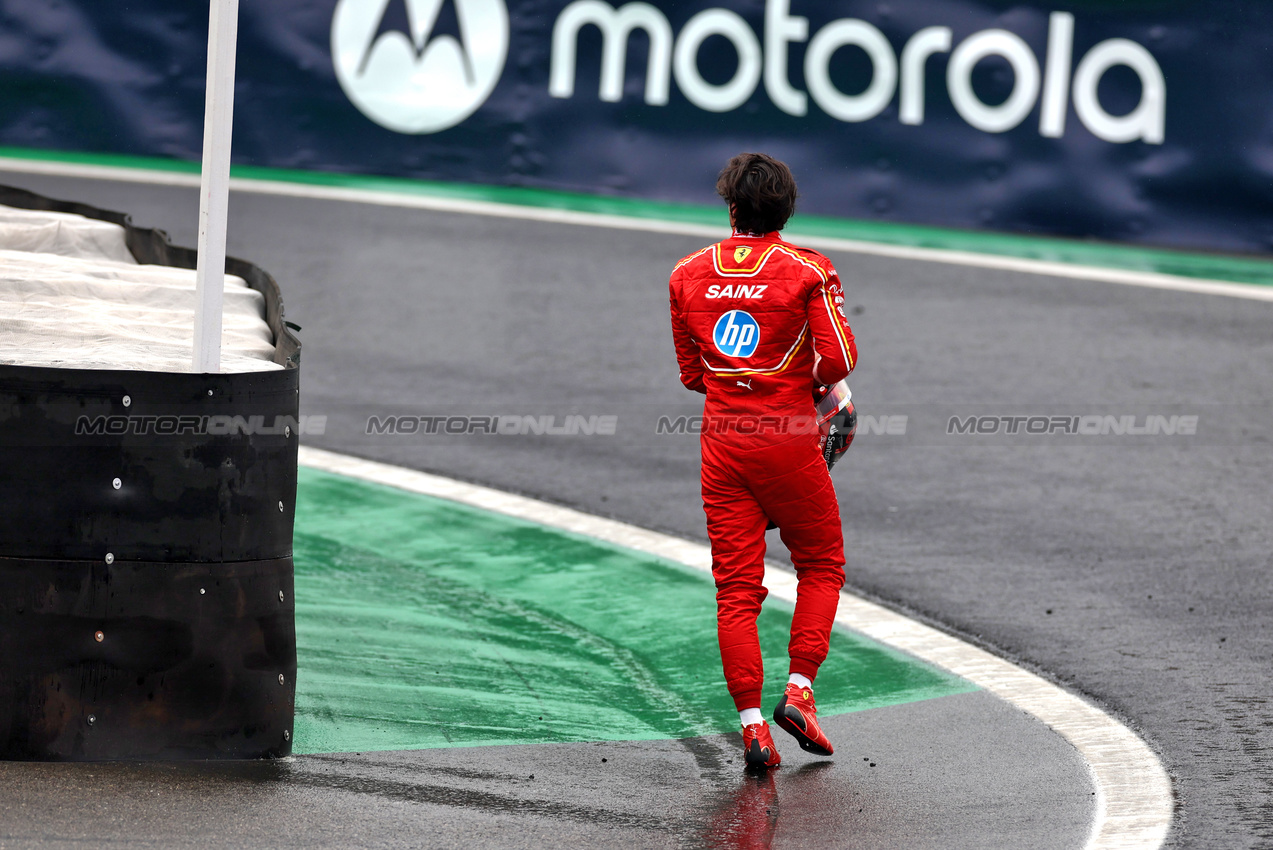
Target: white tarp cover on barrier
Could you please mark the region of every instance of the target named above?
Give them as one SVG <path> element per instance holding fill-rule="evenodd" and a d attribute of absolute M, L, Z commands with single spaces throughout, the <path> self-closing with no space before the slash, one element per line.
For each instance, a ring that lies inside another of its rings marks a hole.
<path fill-rule="evenodd" d="M 126 247 L 123 227 L 71 214 L 26 210 L 0 206 L 0 364 L 72 368 L 191 372 L 196 271 L 138 264 Z M 225 275 L 221 372 L 245 372 L 284 368 L 273 362 L 273 336 L 264 318 L 264 297 L 238 276 Z"/>

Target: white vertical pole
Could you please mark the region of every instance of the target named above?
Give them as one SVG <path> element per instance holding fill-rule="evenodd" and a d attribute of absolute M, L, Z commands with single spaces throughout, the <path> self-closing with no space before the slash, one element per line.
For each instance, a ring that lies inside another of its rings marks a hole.
<path fill-rule="evenodd" d="M 219 372 L 220 364 L 228 194 L 237 32 L 238 0 L 210 0 L 210 19 L 199 225 L 193 360 L 193 372 L 198 373 Z"/>

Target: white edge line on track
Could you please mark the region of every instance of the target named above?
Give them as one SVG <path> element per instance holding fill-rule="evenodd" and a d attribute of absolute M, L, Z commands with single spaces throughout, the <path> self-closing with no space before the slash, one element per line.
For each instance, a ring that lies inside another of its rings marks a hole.
<path fill-rule="evenodd" d="M 1117 269 L 964 251 L 916 247 L 800 234 L 797 227 L 787 235 L 793 242 L 818 249 L 1023 273 L 1273 302 L 1273 286 L 1214 281 L 1150 272 Z M 338 201 L 536 221 L 680 235 L 694 235 L 715 240 L 721 236 L 721 228 L 682 222 L 395 192 L 232 177 L 230 185 L 233 192 Z M 0 171 L 191 188 L 199 188 L 199 175 L 158 170 L 0 157 Z"/>
<path fill-rule="evenodd" d="M 1173 800 L 1169 778 L 1155 754 L 1133 731 L 1086 701 L 1037 676 L 983 650 L 864 599 L 842 592 L 836 623 L 958 675 L 1038 719 L 1070 742 L 1087 763 L 1096 792 L 1095 814 L 1085 850 L 1150 850 L 1162 846 L 1171 824 Z M 308 447 L 300 447 L 299 461 L 304 466 L 444 499 L 593 538 L 678 563 L 711 575 L 711 554 L 708 546 L 502 491 L 400 467 Z M 767 565 L 764 583 L 773 595 L 795 604 L 797 578 L 787 571 Z"/>

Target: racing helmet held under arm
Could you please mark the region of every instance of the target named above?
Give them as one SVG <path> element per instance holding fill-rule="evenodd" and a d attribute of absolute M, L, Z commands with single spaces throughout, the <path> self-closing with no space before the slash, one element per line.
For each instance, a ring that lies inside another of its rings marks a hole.
<path fill-rule="evenodd" d="M 814 397 L 820 434 L 820 445 L 829 471 L 852 444 L 856 432 L 857 417 L 850 389 L 845 380 L 832 385 L 814 388 Z"/>

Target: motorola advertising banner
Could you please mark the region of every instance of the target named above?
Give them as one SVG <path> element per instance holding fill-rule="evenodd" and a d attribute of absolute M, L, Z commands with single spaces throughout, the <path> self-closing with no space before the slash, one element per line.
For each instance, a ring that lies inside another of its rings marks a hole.
<path fill-rule="evenodd" d="M 727 158 L 740 150 L 764 150 L 790 162 L 801 184 L 801 210 L 826 215 L 1234 251 L 1268 252 L 1273 245 L 1273 69 L 1266 46 L 1273 33 L 1273 4 L 1238 1 L 1102 0 L 1044 3 L 1033 0 L 692 0 L 241 0 L 234 162 L 254 165 L 549 188 L 669 201 L 714 202 L 714 176 Z M 200 159 L 208 0 L 6 0 L 0 7 L 0 145 Z"/>

